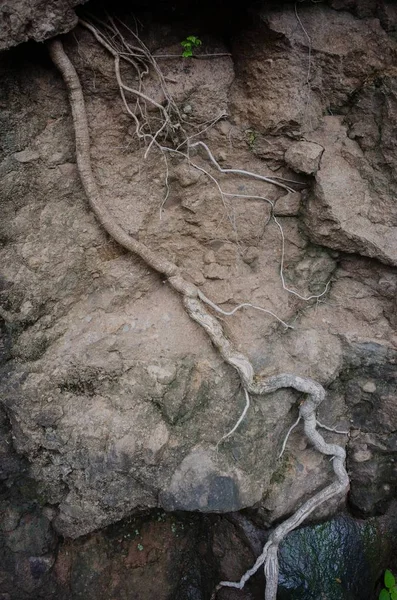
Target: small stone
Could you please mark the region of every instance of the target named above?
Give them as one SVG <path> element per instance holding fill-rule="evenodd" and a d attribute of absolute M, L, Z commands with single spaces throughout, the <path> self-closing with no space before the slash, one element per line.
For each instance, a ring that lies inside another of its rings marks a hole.
<path fill-rule="evenodd" d="M 218 304 L 225 303 L 233 299 L 233 294 L 230 286 L 228 282 L 212 280 L 213 281 L 207 281 L 203 287 L 203 292 L 213 301 Z"/>
<path fill-rule="evenodd" d="M 56 165 L 59 165 L 65 162 L 65 153 L 60 151 L 50 154 L 47 158 L 48 163 Z"/>
<path fill-rule="evenodd" d="M 376 386 L 374 382 L 372 381 L 368 381 L 362 386 L 362 390 L 365 392 L 370 393 L 374 393 L 376 390 Z"/>
<path fill-rule="evenodd" d="M 148 373 L 153 377 L 161 384 L 167 385 L 171 383 L 175 379 L 176 375 L 176 371 L 175 367 L 163 367 L 155 364 L 153 365 L 149 365 L 147 368 Z"/>
<path fill-rule="evenodd" d="M 201 271 L 198 269 L 189 269 L 188 271 L 188 275 L 194 284 L 199 286 L 204 284 L 205 282 L 205 278 Z"/>
<path fill-rule="evenodd" d="M 14 507 L 8 506 L 2 515 L 2 518 L 0 524 L 0 528 L 3 532 L 7 532 L 12 531 L 16 528 L 19 522 L 21 515 Z"/>
<path fill-rule="evenodd" d="M 186 114 L 190 114 L 192 111 L 193 110 L 191 105 L 190 104 L 186 104 L 183 108 L 183 112 Z"/>
<path fill-rule="evenodd" d="M 50 521 L 52 521 L 56 516 L 57 512 L 55 508 L 49 506 L 45 506 L 42 510 L 42 514 Z"/>
<path fill-rule="evenodd" d="M 30 269 L 34 270 L 40 267 L 41 263 L 42 262 L 40 257 L 36 256 L 32 256 L 27 259 L 27 263 Z"/>
<path fill-rule="evenodd" d="M 216 261 L 215 256 L 215 254 L 213 250 L 209 250 L 204 256 L 204 260 L 205 264 L 210 264 L 215 262 Z"/>
<path fill-rule="evenodd" d="M 289 193 L 279 198 L 276 202 L 274 208 L 274 216 L 296 216 L 298 215 L 301 203 L 301 195 L 298 191 L 294 193 Z"/>
<path fill-rule="evenodd" d="M 169 432 L 165 423 L 161 421 L 154 429 L 151 433 L 149 439 L 144 442 L 143 447 L 143 451 L 147 450 L 148 452 L 144 457 L 145 463 L 150 464 L 156 462 L 157 457 L 160 452 L 166 445 L 168 441 L 169 437 Z"/>
<path fill-rule="evenodd" d="M 29 301 L 25 301 L 22 305 L 20 311 L 21 315 L 26 316 L 29 314 L 33 307 L 32 303 Z"/>
<path fill-rule="evenodd" d="M 231 129 L 231 125 L 226 121 L 221 121 L 218 126 L 219 131 L 224 135 L 226 136 L 229 135 Z"/>
<path fill-rule="evenodd" d="M 252 264 L 259 256 L 259 250 L 255 247 L 251 246 L 246 249 L 242 257 L 243 261 L 247 264 Z"/>
<path fill-rule="evenodd" d="M 15 153 L 13 156 L 18 162 L 23 163 L 28 163 L 39 159 L 40 155 L 35 151 L 26 149 L 20 152 Z"/>
<path fill-rule="evenodd" d="M 228 268 L 220 265 L 216 263 L 211 263 L 205 267 L 204 276 L 209 279 L 220 279 L 218 280 L 228 279 L 229 275 Z"/>
<path fill-rule="evenodd" d="M 77 175 L 77 168 L 76 164 L 72 163 L 64 163 L 59 165 L 59 169 L 62 175 L 66 177 L 72 177 L 76 175 Z"/>
<path fill-rule="evenodd" d="M 284 155 L 285 162 L 295 171 L 312 175 L 316 173 L 319 167 L 321 156 L 323 152 L 323 147 L 316 143 L 301 141 L 302 142 L 297 142 L 291 145 Z"/>
<path fill-rule="evenodd" d="M 182 164 L 174 170 L 174 176 L 177 180 L 181 187 L 185 188 L 195 184 L 199 179 L 201 174 L 197 170 L 190 166 L 186 164 Z"/>
<path fill-rule="evenodd" d="M 50 554 L 51 555 L 35 557 L 33 556 L 29 557 L 29 562 L 31 574 L 34 579 L 39 579 L 49 571 L 52 567 L 55 561 L 54 555 Z"/>
<path fill-rule="evenodd" d="M 238 255 L 237 251 L 235 246 L 231 244 L 226 243 L 216 249 L 216 261 L 218 264 L 230 266 L 235 265 Z"/>
<path fill-rule="evenodd" d="M 350 431 L 350 435 L 351 439 L 353 439 L 357 438 L 360 434 L 360 430 L 358 429 L 351 429 Z"/>
<path fill-rule="evenodd" d="M 365 448 L 358 450 L 354 453 L 353 457 L 354 461 L 359 463 L 369 461 L 372 457 L 372 453 L 368 448 Z"/>

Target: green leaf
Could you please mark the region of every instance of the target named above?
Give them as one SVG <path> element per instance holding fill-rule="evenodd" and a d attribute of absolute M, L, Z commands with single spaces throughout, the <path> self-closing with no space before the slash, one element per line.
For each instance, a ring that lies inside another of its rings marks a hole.
<path fill-rule="evenodd" d="M 202 42 L 197 36 L 189 36 L 185 39 L 189 42 L 194 46 L 199 46 L 203 43 Z"/>
<path fill-rule="evenodd" d="M 182 53 L 182 57 L 188 58 L 186 57 L 192 57 L 193 54 L 191 49 L 187 49 Z"/>
<path fill-rule="evenodd" d="M 391 600 L 397 600 L 397 588 L 395 585 L 394 587 L 390 589 L 390 592 Z"/>
<path fill-rule="evenodd" d="M 388 591 L 384 588 L 381 591 L 379 596 L 379 600 L 390 600 L 390 595 Z"/>
<path fill-rule="evenodd" d="M 189 47 L 191 47 L 191 42 L 190 42 L 186 40 L 185 40 L 181 42 L 181 45 L 186 48 Z"/>
<path fill-rule="evenodd" d="M 384 580 L 386 588 L 391 589 L 396 583 L 395 577 L 394 576 L 390 570 L 386 569 L 384 577 Z"/>

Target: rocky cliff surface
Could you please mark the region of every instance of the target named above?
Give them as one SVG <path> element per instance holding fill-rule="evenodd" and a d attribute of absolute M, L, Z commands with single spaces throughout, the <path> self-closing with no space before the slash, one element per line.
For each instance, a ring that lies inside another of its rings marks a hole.
<path fill-rule="evenodd" d="M 75 27 L 77 23 L 77 15 L 72 9 L 86 0 L 2 0 L 0 7 L 0 50 L 10 48 L 28 40 L 43 41 L 58 34 L 66 33 Z"/>
<path fill-rule="evenodd" d="M 397 359 L 397 192 L 395 140 L 397 128 L 396 43 L 397 12 L 392 3 L 358 5 L 349 13 L 334 1 L 331 6 L 315 3 L 263 7 L 252 14 L 248 25 L 224 40 L 195 21 L 145 22 L 140 35 L 157 59 L 168 88 L 190 130 L 199 133 L 223 169 L 235 168 L 293 181 L 295 192 L 213 170 L 201 150 L 194 156 L 233 197 L 221 196 L 214 180 L 178 159 L 167 161 L 154 147 L 146 158 L 121 101 L 111 58 L 87 30 L 77 26 L 63 43 L 79 74 L 87 105 L 95 174 L 108 209 L 125 230 L 179 265 L 187 278 L 227 312 L 243 302 L 261 306 L 294 328 L 287 329 L 271 315 L 248 308 L 222 319 L 228 335 L 264 376 L 288 371 L 315 379 L 327 387 L 327 397 L 320 410 L 320 421 L 350 432 L 350 437 L 327 432 L 328 439 L 347 445 L 351 486 L 350 505 L 362 515 L 384 514 L 395 494 L 397 439 L 396 363 Z M 2 146 L 0 167 L 2 216 L 0 227 L 2 334 L 0 388 L 3 434 L 1 476 L 7 490 L 1 507 L 8 549 L 24 553 L 19 563 L 23 593 L 32 599 L 54 564 L 54 532 L 73 539 L 118 521 L 143 508 L 225 513 L 255 506 L 262 524 L 272 525 L 332 479 L 329 461 L 307 445 L 299 429 L 292 434 L 281 462 L 277 458 L 286 432 L 296 418 L 300 395 L 290 390 L 255 398 L 239 430 L 217 447 L 219 440 L 234 426 L 245 404 L 236 374 L 222 360 L 184 310 L 179 298 L 155 273 L 108 238 L 89 210 L 77 171 L 70 107 L 64 85 L 42 47 L 24 46 L 1 55 Z M 24 19 L 5 2 L 0 9 L 9 13 L 7 47 L 29 38 L 40 40 L 75 26 L 74 3 L 54 2 L 50 16 L 48 2 L 20 10 Z M 179 42 L 194 31 L 202 39 L 201 59 L 181 59 Z M 23 549 L 17 540 L 34 538 L 41 531 L 40 547 Z M 158 104 L 164 102 L 163 90 L 148 82 L 147 89 Z M 333 503 L 316 516 L 331 514 L 337 506 Z M 121 15 L 133 32 L 135 19 Z M 170 190 L 164 202 L 166 171 Z M 14 498 L 22 508 L 12 512 Z"/>

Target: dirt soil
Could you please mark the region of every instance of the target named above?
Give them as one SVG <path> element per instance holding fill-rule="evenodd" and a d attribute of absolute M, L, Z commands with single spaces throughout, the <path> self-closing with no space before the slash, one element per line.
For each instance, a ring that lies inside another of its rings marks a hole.
<path fill-rule="evenodd" d="M 181 59 L 179 42 L 192 32 L 192 22 L 147 22 L 140 35 L 154 55 L 179 55 L 157 59 L 191 136 L 224 115 L 200 135 L 223 168 L 236 168 L 297 181 L 294 193 L 261 181 L 217 172 L 200 149 L 193 160 L 212 174 L 226 192 L 269 198 L 286 239 L 281 283 L 282 238 L 268 201 L 221 196 L 213 180 L 178 157 L 169 157 L 169 194 L 165 202 L 166 159 L 154 146 L 147 156 L 122 105 L 111 58 L 87 30 L 78 26 L 64 38 L 64 47 L 80 75 L 87 107 L 94 172 L 105 204 L 126 231 L 180 266 L 187 277 L 226 312 L 246 301 L 265 308 L 293 327 L 288 329 L 271 315 L 248 308 L 221 319 L 228 337 L 247 355 L 261 376 L 289 372 L 314 378 L 328 389 L 318 418 L 327 425 L 350 431 L 350 437 L 326 432 L 327 439 L 347 446 L 351 485 L 350 506 L 361 515 L 384 514 L 396 492 L 397 415 L 396 380 L 397 338 L 397 193 L 395 135 L 397 130 L 396 11 L 385 1 L 378 13 L 358 14 L 311 2 L 256 10 L 249 25 L 228 40 L 200 30 L 201 54 L 228 54 L 198 59 Z M 286 432 L 296 418 L 299 394 L 287 390 L 253 400 L 248 414 L 235 434 L 217 448 L 216 443 L 234 426 L 246 403 L 235 372 L 223 363 L 201 329 L 189 319 L 177 294 L 156 274 L 106 236 L 90 210 L 77 173 L 71 113 L 65 86 L 43 47 L 23 46 L 0 55 L 2 140 L 0 169 L 2 218 L 0 222 L 0 305 L 4 312 L 0 350 L 0 395 L 3 408 L 2 479 L 29 491 L 29 510 L 45 511 L 49 530 L 70 540 L 103 528 L 145 508 L 225 514 L 254 506 L 263 527 L 291 514 L 296 505 L 332 480 L 330 462 L 308 446 L 300 429 L 292 434 L 282 461 L 277 459 Z M 25 556 L 48 557 L 44 574 L 54 567 L 54 543 L 48 540 L 41 548 Z M 18 596 L 5 589 L 11 600 L 36 597 L 39 588 L 27 582 Z M 127 550 L 131 568 L 153 559 L 136 550 Z M 164 100 L 161 89 L 148 78 L 145 89 L 158 103 Z M 324 518 L 344 506 L 346 499 L 339 499 L 316 515 Z M 56 560 L 59 577 L 69 569 L 64 548 Z M 6 493 L 0 509 L 5 515 L 13 502 Z M 9 531 L 19 528 L 16 516 Z"/>

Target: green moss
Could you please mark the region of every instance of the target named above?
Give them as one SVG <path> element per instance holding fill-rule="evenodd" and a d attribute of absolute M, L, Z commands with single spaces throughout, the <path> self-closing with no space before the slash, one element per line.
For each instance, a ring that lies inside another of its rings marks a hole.
<path fill-rule="evenodd" d="M 285 453 L 281 459 L 278 467 L 271 477 L 270 484 L 279 484 L 283 482 L 286 478 L 288 472 L 290 468 L 290 464 L 291 462 L 288 453 Z"/>
<path fill-rule="evenodd" d="M 251 150 L 255 149 L 254 148 L 258 133 L 253 129 L 246 129 L 245 132 L 247 143 Z"/>

